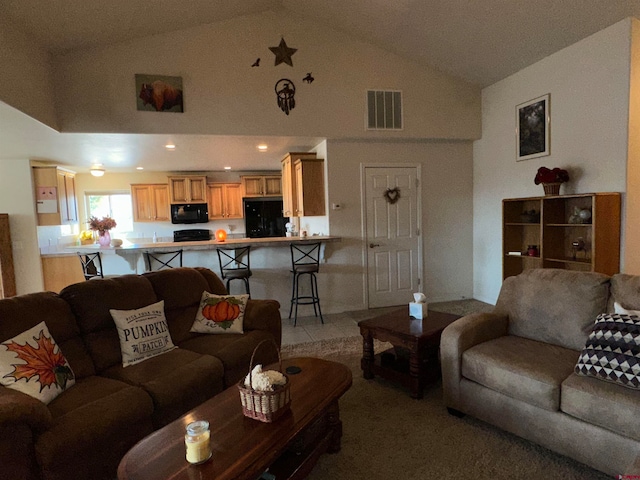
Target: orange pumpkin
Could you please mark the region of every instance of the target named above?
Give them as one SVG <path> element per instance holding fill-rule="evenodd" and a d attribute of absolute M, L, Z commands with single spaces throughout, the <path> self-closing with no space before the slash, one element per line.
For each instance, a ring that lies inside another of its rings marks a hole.
<path fill-rule="evenodd" d="M 222 300 L 214 305 L 206 305 L 203 309 L 202 313 L 204 317 L 215 322 L 223 322 L 236 320 L 240 313 L 240 309 L 237 304 L 233 304 L 226 300 Z"/>

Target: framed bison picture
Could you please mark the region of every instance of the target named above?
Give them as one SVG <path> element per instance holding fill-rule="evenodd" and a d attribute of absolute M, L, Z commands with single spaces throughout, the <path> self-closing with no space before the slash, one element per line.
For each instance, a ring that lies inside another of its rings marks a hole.
<path fill-rule="evenodd" d="M 155 75 L 136 74 L 135 77 L 137 101 L 137 110 L 142 111 L 173 112 L 183 112 L 183 96 L 182 77 L 178 77 Z"/>

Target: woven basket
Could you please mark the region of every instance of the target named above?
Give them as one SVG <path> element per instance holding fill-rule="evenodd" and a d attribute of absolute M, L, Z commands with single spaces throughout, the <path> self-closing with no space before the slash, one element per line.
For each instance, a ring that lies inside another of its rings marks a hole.
<path fill-rule="evenodd" d="M 559 195 L 559 194 L 561 183 L 543 183 L 543 185 L 544 191 L 546 196 L 555 196 Z"/>
<path fill-rule="evenodd" d="M 243 411 L 243 414 L 247 417 L 267 423 L 273 422 L 285 413 L 289 409 L 291 401 L 290 390 L 290 382 L 288 376 L 283 372 L 281 355 L 276 343 L 272 340 L 262 340 L 255 348 L 252 354 L 249 371 L 250 385 L 249 389 L 244 386 L 244 376 L 238 384 Z M 251 373 L 254 367 L 254 358 L 257 350 L 264 342 L 271 342 L 275 347 L 278 353 L 279 361 L 279 371 L 286 377 L 286 385 L 276 386 L 274 390 L 263 392 L 254 390 L 252 384 L 252 378 Z"/>

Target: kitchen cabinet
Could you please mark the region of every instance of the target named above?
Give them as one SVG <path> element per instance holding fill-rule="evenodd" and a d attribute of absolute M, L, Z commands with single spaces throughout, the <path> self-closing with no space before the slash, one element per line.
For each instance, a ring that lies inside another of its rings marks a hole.
<path fill-rule="evenodd" d="M 296 184 L 294 174 L 294 162 L 299 159 L 307 158 L 312 159 L 316 158 L 316 153 L 300 152 L 290 152 L 282 159 L 282 180 L 283 216 L 288 217 L 296 216 L 296 209 L 297 199 Z"/>
<path fill-rule="evenodd" d="M 58 293 L 67 286 L 85 281 L 80 261 L 77 255 L 63 255 L 59 256 L 45 256 L 41 257 L 44 283 L 44 290 L 51 291 Z"/>
<path fill-rule="evenodd" d="M 12 247 L 10 231 L 9 218 L 9 214 L 0 214 L 0 299 L 10 297 L 16 295 L 16 290 L 15 273 L 13 261 Z"/>
<path fill-rule="evenodd" d="M 242 192 L 242 185 L 239 183 L 213 183 L 207 185 L 208 207 L 209 219 L 213 220 L 220 219 L 239 219 L 243 218 Z"/>
<path fill-rule="evenodd" d="M 198 176 L 185 175 L 181 176 L 168 176 L 170 199 L 170 203 L 173 204 L 198 203 L 207 203 L 207 199 L 206 176 Z"/>
<path fill-rule="evenodd" d="M 241 176 L 242 188 L 244 197 L 255 197 L 278 196 L 282 196 L 281 175 L 253 175 L 249 176 Z"/>
<path fill-rule="evenodd" d="M 170 221 L 169 200 L 169 189 L 167 184 L 132 184 L 131 189 L 133 212 L 133 218 L 134 222 L 147 222 Z"/>
<path fill-rule="evenodd" d="M 503 199 L 503 278 L 516 275 L 527 269 L 534 268 L 555 268 L 602 273 L 612 275 L 619 272 L 620 260 L 621 198 L 620 193 L 593 193 L 588 194 L 564 195 L 510 199 Z"/>
<path fill-rule="evenodd" d="M 36 208 L 38 219 L 38 225 L 42 226 L 55 225 L 69 225 L 78 223 L 78 213 L 75 186 L 75 172 L 53 166 L 32 166 L 36 200 Z"/>
<path fill-rule="evenodd" d="M 295 201 L 294 216 L 320 216 L 325 215 L 324 171 L 324 159 L 312 158 L 300 158 L 294 161 L 293 165 L 295 189 Z"/>

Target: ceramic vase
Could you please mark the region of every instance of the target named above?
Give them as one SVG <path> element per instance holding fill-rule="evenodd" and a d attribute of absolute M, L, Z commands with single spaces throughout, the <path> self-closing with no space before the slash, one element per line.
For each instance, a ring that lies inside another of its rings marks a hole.
<path fill-rule="evenodd" d="M 98 242 L 101 247 L 109 247 L 111 242 L 110 232 L 107 230 L 104 231 L 99 231 Z"/>

